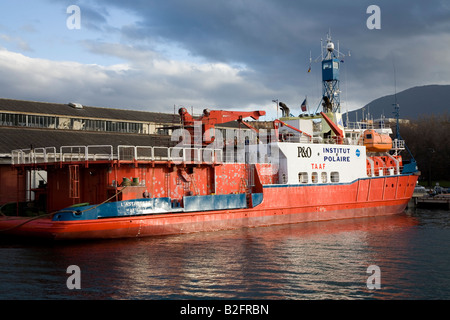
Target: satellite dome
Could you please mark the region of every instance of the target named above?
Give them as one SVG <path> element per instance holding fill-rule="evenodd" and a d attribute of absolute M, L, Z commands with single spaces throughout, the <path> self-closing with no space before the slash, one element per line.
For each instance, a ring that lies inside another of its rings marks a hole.
<path fill-rule="evenodd" d="M 330 50 L 330 52 L 334 50 L 334 44 L 332 42 L 328 42 L 326 47 L 329 52 Z"/>

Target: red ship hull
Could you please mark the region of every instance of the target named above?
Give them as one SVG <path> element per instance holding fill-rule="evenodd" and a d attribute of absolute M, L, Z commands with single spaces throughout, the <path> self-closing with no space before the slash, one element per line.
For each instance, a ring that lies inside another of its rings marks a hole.
<path fill-rule="evenodd" d="M 195 212 L 171 213 L 123 217 L 105 218 L 93 220 L 69 221 L 53 221 L 49 218 L 41 218 L 28 221 L 27 218 L 11 217 L 6 217 L 0 220 L 0 230 L 4 230 L 3 234 L 7 234 L 63 240 L 78 239 L 102 239 L 153 236 L 188 233 L 285 224 L 376 216 L 396 214 L 403 212 L 411 198 L 418 176 L 413 174 L 399 176 L 362 179 L 350 184 L 344 184 L 313 186 L 287 186 L 279 185 L 265 186 L 263 190 L 263 199 L 262 203 L 253 208 Z"/>

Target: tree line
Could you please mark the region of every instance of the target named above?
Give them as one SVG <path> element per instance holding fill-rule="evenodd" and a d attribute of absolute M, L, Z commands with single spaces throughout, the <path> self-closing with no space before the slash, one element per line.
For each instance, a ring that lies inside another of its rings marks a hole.
<path fill-rule="evenodd" d="M 416 161 L 421 172 L 420 180 L 424 181 L 428 183 L 433 181 L 433 186 L 435 181 L 446 181 L 450 182 L 450 121 L 448 113 L 440 115 L 430 115 L 424 116 L 417 120 L 412 120 L 407 124 L 400 124 L 400 134 L 409 150 Z M 402 153 L 405 159 L 411 158 L 406 151 Z"/>

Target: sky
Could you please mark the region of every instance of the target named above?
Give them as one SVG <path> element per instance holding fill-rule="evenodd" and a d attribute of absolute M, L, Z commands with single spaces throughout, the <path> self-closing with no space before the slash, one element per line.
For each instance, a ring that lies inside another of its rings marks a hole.
<path fill-rule="evenodd" d="M 91 106 L 173 113 L 181 106 L 200 114 L 204 108 L 241 111 L 266 110 L 268 121 L 280 115 L 273 100 L 283 101 L 294 114 L 300 113 L 300 104 L 307 96 L 309 108 L 314 110 L 318 107 L 322 94 L 320 62 L 313 62 L 321 55 L 321 42 L 330 33 L 336 48 L 344 54 L 340 72 L 341 111 L 358 109 L 377 98 L 417 86 L 432 84 L 450 84 L 450 1 L 392 0 L 388 1 L 322 0 L 309 1 L 291 0 L 109 0 L 0 0 L 0 97 L 5 98 L 60 103 L 76 102 Z M 379 7 L 379 16 L 367 10 L 372 4 Z M 368 21 L 379 25 L 378 29 L 368 28 Z M 74 5 L 79 8 L 79 15 L 69 8 Z"/>

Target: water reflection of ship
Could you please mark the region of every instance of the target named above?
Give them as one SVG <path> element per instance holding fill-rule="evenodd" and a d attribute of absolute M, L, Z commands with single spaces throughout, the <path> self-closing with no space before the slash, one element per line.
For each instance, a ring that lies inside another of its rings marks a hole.
<path fill-rule="evenodd" d="M 226 299 L 245 298 L 256 299 L 261 296 L 265 299 L 293 298 L 321 299 L 356 296 L 358 291 L 365 290 L 366 269 L 369 264 L 378 264 L 383 267 L 389 263 L 389 254 L 383 251 L 391 235 L 418 225 L 415 219 L 403 214 L 389 216 L 265 227 L 156 237 L 70 245 L 70 251 L 63 247 L 55 247 L 60 264 L 68 264 L 74 261 L 92 261 L 84 266 L 83 278 L 90 294 L 104 298 L 140 298 L 151 297 L 175 299 L 184 298 L 213 298 Z M 401 240 L 395 237 L 396 242 L 405 241 L 405 251 L 408 246 L 408 239 Z M 383 281 L 389 281 L 389 275 L 383 274 Z"/>

